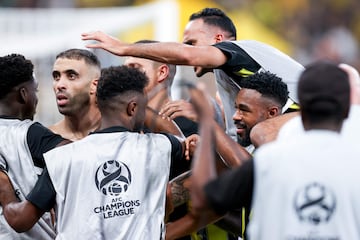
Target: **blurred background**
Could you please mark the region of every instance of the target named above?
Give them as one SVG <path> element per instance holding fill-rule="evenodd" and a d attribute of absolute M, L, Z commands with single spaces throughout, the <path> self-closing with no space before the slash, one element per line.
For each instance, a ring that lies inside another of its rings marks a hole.
<path fill-rule="evenodd" d="M 141 39 L 152 39 L 162 41 L 182 41 L 182 34 L 189 17 L 192 13 L 200 10 L 205 7 L 217 7 L 223 9 L 233 20 L 238 30 L 238 39 L 253 39 L 267 43 L 276 47 L 288 54 L 304 65 L 319 59 L 327 59 L 350 64 L 354 66 L 359 70 L 360 66 L 359 49 L 360 31 L 360 15 L 356 13 L 360 8 L 359 0 L 239 0 L 101 0 L 0 0 L 0 56 L 12 53 L 19 53 L 32 60 L 35 66 L 35 72 L 40 84 L 39 93 L 39 103 L 35 119 L 46 125 L 50 125 L 60 120 L 62 116 L 58 113 L 52 88 L 52 67 L 57 53 L 70 48 L 84 48 L 84 43 L 80 39 L 80 33 L 95 30 L 101 30 L 128 42 L 134 42 Z M 196 80 L 192 67 L 178 67 L 175 82 L 172 93 L 174 99 L 184 97 L 184 93 L 175 85 L 179 79 Z M 122 64 L 123 58 L 114 56 L 101 50 L 95 50 L 96 55 L 100 58 L 103 67 Z M 216 93 L 212 74 L 206 74 L 200 80 L 212 96 Z"/>

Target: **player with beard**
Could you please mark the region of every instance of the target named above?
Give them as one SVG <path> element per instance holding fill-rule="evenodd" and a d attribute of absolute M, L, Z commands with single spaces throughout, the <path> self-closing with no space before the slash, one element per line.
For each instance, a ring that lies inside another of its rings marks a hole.
<path fill-rule="evenodd" d="M 248 77 L 256 72 L 269 71 L 282 78 L 290 87 L 290 93 L 292 99 L 289 98 L 282 111 L 286 112 L 298 110 L 298 106 L 292 103 L 297 100 L 295 88 L 298 77 L 303 70 L 303 66 L 298 63 L 285 54 L 275 48 L 263 43 L 255 41 L 236 41 L 236 29 L 230 18 L 223 12 L 219 9 L 213 8 L 206 8 L 196 13 L 192 14 L 186 27 L 183 40 L 184 44 L 171 42 L 165 43 L 141 44 L 128 44 L 99 31 L 82 34 L 82 40 L 96 40 L 96 42 L 92 42 L 86 45 L 90 48 L 101 48 L 119 56 L 130 56 L 146 58 L 166 63 L 194 66 L 195 73 L 199 77 L 205 73 L 210 71 L 214 72 L 218 90 L 224 109 L 226 133 L 235 141 L 237 137 L 236 130 L 232 117 L 235 111 L 234 105 L 234 101 L 242 83 L 247 81 Z"/>
<path fill-rule="evenodd" d="M 278 77 L 276 75 L 269 72 L 263 72 L 257 73 L 248 77 L 249 81 L 244 81 L 243 86 L 238 93 L 235 102 L 236 111 L 233 117 L 233 119 L 237 129 L 237 137 L 238 143 L 244 147 L 247 147 L 249 152 L 253 151 L 253 147 L 250 138 L 250 131 L 256 124 L 265 120 L 278 116 L 282 113 L 282 109 L 286 102 L 288 97 L 287 85 Z"/>
<path fill-rule="evenodd" d="M 30 229 L 23 233 L 17 233 L 8 225 L 3 214 L 3 207 L 5 202 L 13 200 L 20 201 L 24 201 L 26 196 L 34 186 L 41 172 L 45 165 L 43 154 L 44 153 L 55 147 L 69 142 L 64 139 L 60 136 L 52 132 L 37 122 L 32 121 L 35 113 L 38 100 L 37 94 L 38 88 L 38 81 L 34 78 L 33 71 L 34 67 L 31 61 L 19 54 L 10 54 L 0 58 L 0 144 L 0 239 L 5 240 L 11 240 L 15 239 L 22 240 L 38 239 L 49 240 L 54 239 L 56 234 L 49 213 L 43 215 L 39 215 L 39 221 Z"/>
<path fill-rule="evenodd" d="M 36 185 L 25 201 L 19 203 L 15 198 L 3 204 L 5 218 L 13 228 L 20 232 L 25 231 L 35 224 L 40 216 L 55 205 L 57 219 L 56 223 L 57 239 L 75 239 L 80 237 L 84 239 L 164 239 L 165 231 L 164 221 L 166 188 L 168 180 L 171 161 L 182 159 L 184 147 L 177 138 L 169 134 L 139 133 L 133 130 L 143 127 L 144 122 L 147 99 L 144 89 L 148 81 L 147 77 L 137 69 L 120 66 L 106 68 L 102 70 L 97 89 L 97 102 L 102 115 L 100 129 L 94 132 L 81 140 L 60 148 L 56 151 L 49 151 L 44 156 L 48 172 L 44 171 Z"/>
<path fill-rule="evenodd" d="M 358 143 L 350 141 L 341 136 L 342 126 L 349 113 L 350 105 L 350 87 L 348 75 L 336 63 L 322 62 L 316 62 L 306 67 L 298 82 L 298 94 L 301 107 L 301 119 L 305 132 L 296 136 L 296 140 L 290 139 L 268 143 L 257 150 L 254 157 L 240 167 L 218 176 L 216 174 L 213 157 L 214 134 L 211 126 L 207 122 L 208 107 L 204 106 L 202 98 L 195 102 L 201 118 L 200 124 L 202 140 L 194 161 L 191 191 L 193 202 L 193 215 L 200 226 L 206 224 L 209 215 L 214 211 L 220 214 L 247 204 L 252 204 L 253 210 L 252 218 L 249 229 L 249 239 L 359 239 L 360 234 L 358 229 L 360 212 L 355 203 L 360 199 L 358 192 L 357 179 L 359 175 L 358 157 L 360 153 Z M 343 177 L 339 172 L 346 172 L 347 178 Z"/>
<path fill-rule="evenodd" d="M 288 98 L 288 94 L 287 85 L 278 77 L 276 75 L 269 72 L 259 72 L 248 77 L 249 79 L 240 90 L 237 95 L 235 102 L 236 111 L 233 117 L 234 122 L 237 129 L 237 138 L 240 145 L 246 148 L 248 152 L 253 152 L 254 148 L 251 143 L 250 136 L 250 132 L 253 126 L 262 121 L 278 116 L 282 114 L 282 109 Z M 192 213 L 173 223 L 168 227 L 167 238 L 168 240 L 176 239 L 180 236 L 184 236 L 190 233 L 194 230 L 195 224 L 192 224 Z M 250 205 L 246 205 L 241 211 L 243 215 L 243 226 L 246 226 L 248 221 L 248 217 L 250 213 Z M 214 148 L 217 149 L 219 145 L 223 145 L 216 139 Z M 220 217 L 215 215 L 212 219 L 214 221 Z M 241 159 L 245 160 L 245 155 L 241 155 Z M 241 165 L 247 161 L 242 161 L 238 164 Z M 214 131 L 215 137 L 218 134 Z M 216 129 L 214 125 L 212 129 Z M 187 183 L 182 186 L 187 184 L 192 185 Z"/>
<path fill-rule="evenodd" d="M 236 41 L 236 30 L 230 18 L 223 13 L 220 9 L 206 8 L 199 12 L 192 15 L 188 24 L 185 30 L 183 44 L 172 42 L 165 42 L 149 44 L 130 44 L 123 42 L 100 31 L 85 33 L 82 34 L 82 40 L 97 40 L 86 45 L 88 48 L 101 48 L 114 54 L 120 56 L 128 56 L 141 57 L 172 64 L 194 66 L 195 72 L 198 77 L 209 71 L 214 71 L 217 87 L 224 110 L 226 131 L 229 136 L 236 140 L 236 129 L 232 120 L 232 116 L 235 110 L 233 102 L 239 89 L 242 87 L 242 82 L 247 81 L 247 77 L 259 71 L 269 71 L 282 78 L 285 83 L 289 86 L 291 98 L 284 107 L 283 111 L 291 111 L 298 110 L 298 106 L 292 104 L 297 101 L 296 90 L 296 84 L 298 77 L 303 70 L 303 66 L 285 54 L 273 47 L 260 42 L 249 40 L 244 40 Z"/>
<path fill-rule="evenodd" d="M 99 77 L 100 77 L 101 67 L 99 60 L 92 52 L 82 49 L 70 49 L 58 54 L 55 61 L 52 74 L 53 78 L 53 87 L 56 97 L 57 104 L 59 112 L 65 117 L 61 120 L 48 128 L 52 131 L 64 137 L 73 141 L 79 140 L 86 136 L 91 132 L 99 128 L 101 115 L 96 103 L 96 88 Z"/>

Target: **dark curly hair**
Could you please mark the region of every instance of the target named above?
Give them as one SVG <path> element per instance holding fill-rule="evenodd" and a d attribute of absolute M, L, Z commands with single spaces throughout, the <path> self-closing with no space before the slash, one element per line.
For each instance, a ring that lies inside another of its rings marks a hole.
<path fill-rule="evenodd" d="M 237 36 L 236 29 L 236 28 L 232 20 L 221 10 L 217 8 L 205 8 L 200 11 L 192 14 L 189 19 L 189 21 L 192 21 L 197 19 L 201 19 L 207 24 L 211 26 L 216 26 L 225 31 L 230 35 L 226 36 L 229 38 L 234 38 L 235 41 Z"/>
<path fill-rule="evenodd" d="M 288 89 L 286 83 L 283 82 L 281 78 L 270 72 L 266 71 L 267 72 L 259 72 L 252 75 L 244 79 L 241 83 L 241 88 L 253 89 L 262 94 L 262 96 L 272 99 L 276 102 L 282 107 L 284 106 L 287 101 L 288 97 Z"/>
<path fill-rule="evenodd" d="M 31 61 L 27 59 L 22 55 L 18 54 L 12 54 L 0 57 L 0 99 L 4 98 L 14 87 L 20 84 L 28 81 L 33 80 L 33 71 L 34 67 Z"/>
<path fill-rule="evenodd" d="M 145 74 L 141 72 L 137 69 L 128 67 L 124 65 L 122 66 L 113 66 L 106 68 L 102 69 L 100 78 L 98 82 L 97 91 L 97 98 L 99 107 L 103 106 L 114 97 L 129 91 L 133 91 L 141 93 L 144 93 L 144 87 L 148 84 L 148 79 Z"/>

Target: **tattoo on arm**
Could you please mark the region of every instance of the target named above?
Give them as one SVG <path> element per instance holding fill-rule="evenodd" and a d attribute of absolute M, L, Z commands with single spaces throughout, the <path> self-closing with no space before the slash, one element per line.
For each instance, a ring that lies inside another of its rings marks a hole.
<path fill-rule="evenodd" d="M 181 205 L 189 201 L 190 200 L 190 196 L 189 187 L 190 181 L 191 171 L 188 171 L 178 176 L 177 177 L 170 181 L 171 185 L 172 200 L 174 207 L 180 206 Z"/>

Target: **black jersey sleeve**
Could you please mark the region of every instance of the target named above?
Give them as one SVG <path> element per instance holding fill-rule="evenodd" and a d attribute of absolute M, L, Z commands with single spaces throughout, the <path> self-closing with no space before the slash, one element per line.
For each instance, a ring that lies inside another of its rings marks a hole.
<path fill-rule="evenodd" d="M 26 196 L 26 199 L 33 204 L 38 208 L 45 211 L 48 211 L 54 206 L 56 198 L 56 192 L 50 178 L 46 167 L 44 169 L 38 180 L 35 185 L 31 192 Z"/>
<path fill-rule="evenodd" d="M 27 134 L 27 140 L 28 144 L 34 163 L 35 166 L 43 168 L 45 165 L 43 157 L 43 153 L 44 153 L 52 149 L 62 141 L 66 139 L 63 138 L 59 135 L 52 132 L 48 129 L 39 123 L 35 123 L 30 126 L 30 127 Z"/>
<path fill-rule="evenodd" d="M 230 41 L 225 41 L 214 44 L 213 46 L 219 49 L 226 55 L 227 59 L 228 59 L 226 63 L 220 67 L 223 70 L 231 75 L 242 75 L 247 76 L 250 72 L 254 73 L 260 69 L 261 67 L 256 61 L 247 54 L 247 52 L 240 47 L 234 43 Z"/>
<path fill-rule="evenodd" d="M 205 194 L 210 205 L 218 214 L 225 214 L 228 210 L 239 209 L 245 207 L 249 208 L 251 204 L 254 182 L 254 163 L 252 159 L 245 162 L 242 166 L 228 171 L 219 176 L 218 178 L 211 181 L 204 187 Z"/>
<path fill-rule="evenodd" d="M 174 136 L 170 134 L 165 133 L 161 133 L 168 137 L 169 141 L 170 141 L 172 146 L 171 157 L 171 164 L 169 178 L 170 180 L 175 177 L 184 172 L 190 169 L 191 161 L 186 160 L 183 154 L 183 147 L 179 140 Z"/>
<path fill-rule="evenodd" d="M 166 136 L 169 140 L 171 144 L 172 148 L 171 153 L 171 158 L 173 162 L 175 159 L 179 159 L 182 158 L 183 154 L 183 149 L 182 145 L 178 139 L 174 136 L 170 134 L 164 133 L 160 133 Z"/>

